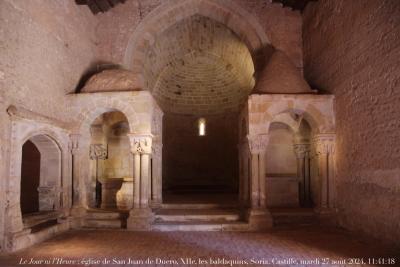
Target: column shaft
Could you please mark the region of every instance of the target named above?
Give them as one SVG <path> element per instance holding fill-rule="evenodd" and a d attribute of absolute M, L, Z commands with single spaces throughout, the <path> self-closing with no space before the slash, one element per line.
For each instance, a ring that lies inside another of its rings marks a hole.
<path fill-rule="evenodd" d="M 266 202 L 266 184 L 265 165 L 265 152 L 261 152 L 259 155 L 259 189 L 260 195 L 259 200 L 261 209 L 262 208 L 266 208 L 267 203 Z"/>
<path fill-rule="evenodd" d="M 334 180 L 334 161 L 333 156 L 332 154 L 328 154 L 327 163 L 327 182 L 328 202 L 328 206 L 329 208 L 333 208 L 335 205 L 334 201 L 335 197 Z"/>
<path fill-rule="evenodd" d="M 78 179 L 77 166 L 78 162 L 77 158 L 76 151 L 73 151 L 71 155 L 71 162 L 72 162 L 71 166 L 72 170 L 71 185 L 71 205 L 72 207 L 76 206 L 79 202 L 79 196 L 77 191 L 78 185 Z"/>
<path fill-rule="evenodd" d="M 306 152 L 304 162 L 304 173 L 305 181 L 304 179 L 305 185 L 305 202 L 306 206 L 310 206 L 311 204 L 311 190 L 310 171 L 310 163 L 309 152 Z"/>
<path fill-rule="evenodd" d="M 141 183 L 140 160 L 140 154 L 134 154 L 134 208 L 140 208 L 140 191 Z"/>
<path fill-rule="evenodd" d="M 141 157 L 141 175 L 140 198 L 141 208 L 146 208 L 148 207 L 150 186 L 149 167 L 150 158 L 149 154 L 142 154 Z"/>
<path fill-rule="evenodd" d="M 251 204 L 252 208 L 258 208 L 259 206 L 259 165 L 258 154 L 251 154 L 251 177 Z"/>
<path fill-rule="evenodd" d="M 160 151 L 160 155 L 157 155 L 157 163 L 155 172 L 156 174 L 156 180 L 155 178 L 156 184 L 156 202 L 161 204 L 162 202 L 162 156 Z"/>
<path fill-rule="evenodd" d="M 305 191 L 305 185 L 304 166 L 304 157 L 303 155 L 297 157 L 297 165 L 298 171 L 297 171 L 299 182 L 299 189 L 300 187 L 299 194 L 300 204 L 302 207 L 305 203 L 306 194 Z"/>
<path fill-rule="evenodd" d="M 327 170 L 328 158 L 328 154 L 324 153 L 320 155 L 319 156 L 320 178 L 321 178 L 321 204 L 320 202 L 321 208 L 327 208 L 328 206 L 328 189 L 329 191 L 328 184 L 328 174 Z"/>

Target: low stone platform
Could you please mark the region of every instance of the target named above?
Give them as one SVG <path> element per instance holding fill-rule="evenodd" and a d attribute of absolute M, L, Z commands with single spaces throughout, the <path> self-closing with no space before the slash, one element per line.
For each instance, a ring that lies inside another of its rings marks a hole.
<path fill-rule="evenodd" d="M 84 228 L 93 228 L 102 229 L 106 228 L 111 229 L 122 229 L 126 228 L 126 222 L 128 215 L 128 211 L 107 210 L 101 209 L 91 209 L 87 210 L 84 222 Z"/>
<path fill-rule="evenodd" d="M 269 209 L 273 219 L 274 227 L 282 227 L 291 226 L 298 225 L 296 226 L 307 225 L 314 225 L 319 224 L 319 220 L 313 209 L 309 208 L 271 208 Z"/>
<path fill-rule="evenodd" d="M 155 221 L 150 229 L 157 231 L 249 231 L 249 225 L 241 217 L 240 211 L 235 200 L 235 196 L 230 194 L 220 195 L 211 194 L 207 195 L 198 194 L 191 197 L 184 195 L 177 195 L 169 196 L 168 202 L 162 204 L 160 209 L 155 210 Z"/>

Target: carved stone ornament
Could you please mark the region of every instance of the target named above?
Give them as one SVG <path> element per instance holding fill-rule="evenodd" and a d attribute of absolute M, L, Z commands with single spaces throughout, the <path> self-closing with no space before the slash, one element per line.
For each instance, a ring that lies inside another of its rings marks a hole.
<path fill-rule="evenodd" d="M 294 144 L 294 150 L 297 158 L 304 158 L 310 151 L 310 144 Z"/>
<path fill-rule="evenodd" d="M 129 135 L 131 145 L 131 149 L 132 153 L 137 154 L 151 154 L 152 152 L 152 135 L 143 135 L 129 134 L 128 137 Z"/>
<path fill-rule="evenodd" d="M 90 147 L 90 153 L 89 151 L 90 159 L 93 160 L 103 160 L 107 159 L 107 148 L 105 148 L 103 144 L 91 144 Z"/>
<path fill-rule="evenodd" d="M 318 134 L 314 136 L 313 141 L 313 142 L 315 149 L 317 155 L 322 154 L 334 154 L 335 152 L 335 140 L 336 135 L 334 134 Z"/>
<path fill-rule="evenodd" d="M 253 154 L 259 154 L 265 152 L 268 144 L 269 136 L 266 134 L 259 134 L 261 135 L 256 135 L 250 136 L 252 135 L 247 135 L 247 137 L 249 145 L 250 152 Z"/>

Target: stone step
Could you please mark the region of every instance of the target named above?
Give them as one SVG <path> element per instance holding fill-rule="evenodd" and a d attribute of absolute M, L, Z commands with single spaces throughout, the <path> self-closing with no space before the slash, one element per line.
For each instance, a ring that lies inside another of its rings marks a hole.
<path fill-rule="evenodd" d="M 312 209 L 283 209 L 277 210 L 271 209 L 271 214 L 273 218 L 274 224 L 274 226 L 278 226 L 301 225 L 309 225 L 316 224 L 318 223 L 318 219 Z"/>
<path fill-rule="evenodd" d="M 236 204 L 232 203 L 163 203 L 161 206 L 162 209 L 188 209 L 186 210 L 195 209 L 217 209 L 232 208 L 236 208 L 237 206 Z"/>
<path fill-rule="evenodd" d="M 206 222 L 211 221 L 224 221 L 228 222 L 233 221 L 239 221 L 240 218 L 238 210 L 228 209 L 163 209 L 156 211 L 156 221 L 164 221 L 166 222 L 171 221 L 179 222 L 202 221 Z"/>
<path fill-rule="evenodd" d="M 40 212 L 34 213 L 24 216 L 23 215 L 23 220 L 24 228 L 31 228 L 36 226 L 37 225 L 43 224 L 50 221 L 55 221 L 62 216 L 62 214 L 58 212 L 54 211 L 49 211 L 47 212 Z"/>
<path fill-rule="evenodd" d="M 119 212 L 110 211 L 96 210 L 88 210 L 86 214 L 86 218 L 89 219 L 97 219 L 101 220 L 106 219 L 110 220 L 113 219 L 120 219 L 121 217 L 121 213 Z"/>
<path fill-rule="evenodd" d="M 85 222 L 84 227 L 89 228 L 101 228 L 114 229 L 118 229 L 122 228 L 122 221 L 119 219 L 85 219 Z"/>
<path fill-rule="evenodd" d="M 126 228 L 126 219 L 128 216 L 128 212 L 118 211 L 109 210 L 95 209 L 89 209 L 86 213 L 84 224 L 84 227 L 89 228 L 115 229 Z"/>
<path fill-rule="evenodd" d="M 184 222 L 176 221 L 171 221 L 167 222 L 155 222 L 152 226 L 152 230 L 157 231 L 249 231 L 249 225 L 244 222 L 238 222 L 216 221 L 207 221 L 209 222 L 199 221 Z"/>

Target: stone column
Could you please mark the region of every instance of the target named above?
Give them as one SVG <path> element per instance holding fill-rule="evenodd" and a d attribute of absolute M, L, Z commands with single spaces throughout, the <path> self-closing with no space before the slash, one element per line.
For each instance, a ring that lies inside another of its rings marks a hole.
<path fill-rule="evenodd" d="M 259 204 L 261 208 L 266 208 L 266 203 L 267 205 L 266 198 L 266 182 L 265 163 L 265 150 L 261 150 L 259 154 L 259 183 L 260 191 L 259 200 Z"/>
<path fill-rule="evenodd" d="M 250 189 L 251 195 L 251 208 L 255 208 L 255 209 L 259 208 L 260 204 L 260 188 L 259 183 L 260 185 L 259 169 L 259 154 L 252 151 L 251 156 L 251 180 L 250 185 L 251 191 Z"/>
<path fill-rule="evenodd" d="M 310 150 L 310 144 L 305 144 L 299 143 L 294 145 L 294 150 L 296 155 L 297 161 L 297 175 L 299 182 L 299 195 L 300 205 L 307 207 L 311 205 L 311 199 L 310 176 L 310 160 L 309 156 Z"/>
<path fill-rule="evenodd" d="M 83 213 L 84 209 L 81 202 L 82 201 L 80 193 L 80 188 L 79 172 L 80 164 L 79 159 L 80 149 L 79 144 L 79 140 L 81 136 L 80 134 L 71 134 L 70 137 L 69 148 L 71 152 L 71 215 L 78 215 Z"/>
<path fill-rule="evenodd" d="M 251 201 L 251 207 L 248 213 L 248 219 L 250 226 L 251 230 L 262 230 L 266 229 L 271 228 L 273 224 L 271 215 L 267 208 L 266 198 L 265 169 L 265 153 L 268 142 L 268 134 L 262 134 L 264 135 L 248 136 L 247 135 L 251 157 L 251 179 L 250 183 Z"/>
<path fill-rule="evenodd" d="M 77 187 L 78 168 L 77 167 L 78 161 L 79 143 L 79 139 L 80 135 L 78 134 L 71 134 L 70 137 L 69 147 L 71 154 L 71 205 L 72 207 L 78 203 L 79 193 L 80 192 L 75 192 L 75 191 Z"/>
<path fill-rule="evenodd" d="M 152 164 L 152 198 L 151 196 L 152 203 L 152 207 L 157 207 L 161 206 L 162 202 L 162 145 L 159 140 L 158 142 L 153 142 L 153 146 L 152 151 L 153 151 Z"/>
<path fill-rule="evenodd" d="M 239 200 L 239 204 L 241 208 L 245 208 L 247 205 L 247 198 L 246 194 L 247 186 L 247 179 L 245 171 L 245 162 L 244 162 L 246 158 L 245 155 L 246 151 L 246 146 L 247 144 L 240 143 L 238 144 L 239 158 L 239 194 L 238 198 Z"/>
<path fill-rule="evenodd" d="M 149 206 L 150 193 L 151 187 L 149 168 L 150 157 L 152 150 L 152 135 L 148 134 L 129 134 L 131 147 L 131 151 L 134 155 L 135 160 L 134 173 L 135 174 L 134 181 L 134 202 L 134 207 L 131 209 L 127 223 L 128 230 L 146 231 L 151 229 L 151 225 L 154 219 L 154 215 Z"/>
<path fill-rule="evenodd" d="M 141 182 L 140 180 L 141 176 L 140 167 L 140 154 L 138 153 L 134 153 L 132 150 L 132 152 L 134 156 L 134 175 L 133 179 L 134 187 L 134 193 L 133 200 L 134 198 L 133 207 L 136 208 L 140 208 L 140 186 Z"/>
<path fill-rule="evenodd" d="M 317 206 L 317 211 L 320 213 L 328 213 L 332 211 L 334 207 L 334 163 L 335 141 L 335 134 L 325 134 L 321 134 L 315 135 L 313 140 L 316 154 L 318 158 L 318 173 L 320 180 L 320 201 Z"/>

